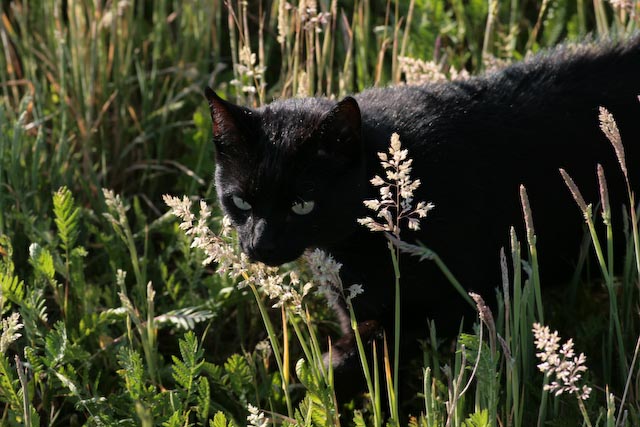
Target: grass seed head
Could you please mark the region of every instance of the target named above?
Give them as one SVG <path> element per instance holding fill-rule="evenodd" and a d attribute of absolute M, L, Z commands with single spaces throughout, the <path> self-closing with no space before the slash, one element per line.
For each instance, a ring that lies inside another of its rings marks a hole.
<path fill-rule="evenodd" d="M 554 380 L 550 384 L 544 385 L 544 389 L 552 392 L 557 396 L 564 393 L 575 394 L 578 399 L 585 400 L 589 398 L 592 389 L 585 385 L 579 386 L 578 383 L 581 380 L 583 373 L 587 371 L 586 362 L 586 356 L 582 353 L 576 357 L 572 338 L 560 346 L 561 339 L 556 331 L 551 332 L 549 326 L 544 326 L 538 323 L 534 323 L 532 328 L 534 335 L 536 348 L 541 351 L 536 354 L 542 363 L 538 364 L 539 370 L 549 377 L 553 376 Z"/>
<path fill-rule="evenodd" d="M 605 107 L 600 107 L 599 114 L 600 128 L 611 143 L 615 151 L 618 160 L 625 177 L 628 177 L 624 149 L 618 127 L 611 113 Z"/>
<path fill-rule="evenodd" d="M 402 149 L 399 135 L 395 132 L 391 137 L 388 153 L 377 153 L 381 164 L 385 171 L 386 180 L 377 174 L 370 182 L 375 187 L 379 187 L 380 198 L 367 200 L 363 202 L 366 207 L 376 212 L 376 217 L 359 218 L 358 222 L 373 231 L 385 231 L 399 238 L 401 221 L 406 219 L 409 229 L 420 230 L 420 219 L 426 217 L 428 211 L 434 207 L 433 203 L 419 202 L 414 205 L 414 192 L 420 187 L 421 183 L 419 179 L 411 179 L 412 164 L 413 160 L 408 157 L 408 149 Z"/>
<path fill-rule="evenodd" d="M 23 324 L 19 323 L 20 316 L 19 312 L 14 312 L 7 318 L 2 320 L 2 333 L 0 336 L 0 354 L 6 354 L 6 350 L 9 348 L 10 344 L 19 339 L 22 335 L 18 331 L 23 328 Z"/>

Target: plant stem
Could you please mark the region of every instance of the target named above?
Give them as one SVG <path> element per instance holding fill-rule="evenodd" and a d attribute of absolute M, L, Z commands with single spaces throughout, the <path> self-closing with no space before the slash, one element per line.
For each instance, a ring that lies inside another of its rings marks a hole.
<path fill-rule="evenodd" d="M 395 293 L 394 328 L 394 360 L 393 383 L 393 388 L 395 399 L 394 403 L 398 401 L 398 384 L 399 364 L 400 342 L 400 330 L 401 323 L 400 314 L 401 310 L 400 301 L 401 297 L 400 290 L 400 278 L 401 276 L 399 264 L 399 248 L 388 241 L 388 246 L 391 253 L 394 270 L 395 280 Z M 392 418 L 398 421 L 398 412 L 397 403 L 391 408 Z"/>
<path fill-rule="evenodd" d="M 585 422 L 588 427 L 592 427 L 586 408 L 582 399 L 578 398 L 578 404 L 581 413 Z"/>
<path fill-rule="evenodd" d="M 284 370 L 284 366 L 276 334 L 263 302 L 254 284 L 250 282 L 249 286 L 253 293 L 259 308 L 265 327 L 267 330 L 268 336 L 273 349 L 273 353 L 277 363 L 279 371 L 282 375 L 283 381 L 282 387 L 286 402 L 288 415 L 293 418 L 293 409 L 288 390 L 288 383 L 285 379 Z M 243 276 L 247 281 L 249 278 L 247 274 L 243 272 Z"/>
<path fill-rule="evenodd" d="M 374 388 L 366 355 L 359 331 L 355 314 L 353 308 L 350 303 L 348 307 L 350 315 L 352 329 L 355 337 L 361 364 L 369 392 L 371 396 L 371 402 L 374 408 L 374 426 L 378 427 L 382 426 L 382 421 L 380 405 L 377 404 L 378 394 Z M 373 345 L 375 346 L 375 341 Z"/>

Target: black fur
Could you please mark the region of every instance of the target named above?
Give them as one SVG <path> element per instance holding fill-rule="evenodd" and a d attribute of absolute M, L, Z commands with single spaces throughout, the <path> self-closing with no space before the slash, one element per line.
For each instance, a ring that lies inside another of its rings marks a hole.
<path fill-rule="evenodd" d="M 417 232 L 402 231 L 403 241 L 421 241 L 438 253 L 463 285 L 491 300 L 499 283 L 499 249 L 508 246 L 509 226 L 514 225 L 522 241 L 524 237 L 519 191 L 520 183 L 526 186 L 532 207 L 543 283 L 565 282 L 573 271 L 582 236 L 582 218 L 557 170 L 562 167 L 571 174 L 589 202 L 597 202 L 596 163 L 604 165 L 616 212 L 624 202 L 625 189 L 613 149 L 598 127 L 598 106 L 605 106 L 616 118 L 625 144 L 632 183 L 637 191 L 640 132 L 640 37 L 622 44 L 607 43 L 560 47 L 498 72 L 467 80 L 440 84 L 371 89 L 337 103 L 323 98 L 279 100 L 255 111 L 234 106 L 218 98 L 209 88 L 206 93 L 211 106 L 217 155 L 216 185 L 221 204 L 238 230 L 242 249 L 252 258 L 273 265 L 291 261 L 309 247 L 324 248 L 343 264 L 342 274 L 345 285 L 361 283 L 366 291 L 352 302 L 359 320 L 382 326 L 389 333 L 393 328 L 394 275 L 385 238 L 358 225 L 355 219 L 369 215 L 361 200 L 378 196 L 368 180 L 381 172 L 376 153 L 387 151 L 391 134 L 396 132 L 414 160 L 412 176 L 423 181 L 415 199 L 433 202 L 436 206 Z M 402 341 L 407 347 L 426 334 L 427 318 L 435 319 L 439 330 L 455 331 L 467 306 L 434 264 L 404 257 L 402 261 Z M 349 330 L 345 327 L 346 338 L 338 344 L 334 360 L 337 371 L 354 363 Z M 315 210 L 304 216 L 295 215 L 289 207 L 298 200 L 315 201 Z M 234 205 L 233 194 L 244 198 L 253 208 L 244 212 Z M 623 228 L 617 215 L 615 227 Z"/>

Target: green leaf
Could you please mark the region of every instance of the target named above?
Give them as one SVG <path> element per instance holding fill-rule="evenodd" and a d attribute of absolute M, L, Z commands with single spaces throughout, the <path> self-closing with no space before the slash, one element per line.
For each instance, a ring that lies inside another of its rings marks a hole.
<path fill-rule="evenodd" d="M 219 411 L 215 414 L 215 415 L 212 421 L 210 421 L 210 427 L 227 427 L 230 425 L 227 421 L 226 417 L 223 412 Z"/>
<path fill-rule="evenodd" d="M 223 383 L 224 378 L 224 373 L 222 367 L 218 365 L 208 362 L 204 362 L 202 369 L 214 381 L 218 383 Z"/>
<path fill-rule="evenodd" d="M 163 427 L 182 427 L 190 424 L 186 423 L 183 423 L 181 411 L 178 410 L 174 412 L 173 413 L 169 419 L 162 424 Z"/>
<path fill-rule="evenodd" d="M 214 313 L 209 310 L 199 310 L 195 307 L 186 307 L 179 309 L 173 310 L 157 317 L 155 322 L 159 325 L 166 324 L 172 324 L 180 328 L 188 330 L 194 329 L 196 324 L 210 319 L 214 317 Z"/>
<path fill-rule="evenodd" d="M 355 427 L 366 427 L 366 424 L 362 413 L 359 409 L 354 411 L 354 416 L 353 420 Z"/>
<path fill-rule="evenodd" d="M 197 402 L 198 406 L 197 413 L 199 420 L 203 423 L 207 420 L 209 413 L 211 396 L 210 395 L 210 387 L 208 379 L 204 377 L 200 377 L 198 382 L 197 389 Z"/>
<path fill-rule="evenodd" d="M 46 301 L 43 289 L 30 289 L 22 302 L 20 310 L 23 320 L 25 336 L 32 345 L 36 344 L 40 345 L 43 343 L 42 338 L 49 333 L 48 319 Z"/>
<path fill-rule="evenodd" d="M 25 357 L 30 366 L 30 367 L 34 374 L 45 375 L 46 368 L 42 361 L 41 357 L 37 355 L 37 350 L 32 347 L 27 346 L 24 350 Z"/>
<path fill-rule="evenodd" d="M 306 389 L 315 394 L 318 395 L 320 394 L 320 390 L 310 369 L 308 364 L 305 359 L 299 359 L 295 367 L 295 371 L 297 376 L 300 381 L 305 387 Z"/>
<path fill-rule="evenodd" d="M 0 355 L 0 400 L 9 404 L 14 410 L 21 411 L 22 407 L 22 400 L 19 396 L 20 385 L 12 367 L 10 366 L 9 361 L 4 355 Z"/>
<path fill-rule="evenodd" d="M 192 331 L 189 331 L 185 334 L 184 339 L 179 340 L 179 347 L 182 359 L 191 366 L 194 366 L 200 362 L 198 362 L 203 356 L 203 349 L 199 347 L 197 339 L 195 335 Z"/>
<path fill-rule="evenodd" d="M 295 417 L 298 421 L 298 425 L 311 426 L 323 426 L 327 425 L 327 414 L 325 409 L 316 397 L 309 393 L 305 397 L 301 402 L 295 412 Z"/>
<path fill-rule="evenodd" d="M 235 394 L 242 397 L 247 394 L 247 386 L 252 383 L 252 375 L 250 367 L 245 358 L 238 354 L 232 354 L 225 363 L 224 366 L 231 388 Z"/>
<path fill-rule="evenodd" d="M 79 225 L 80 209 L 75 206 L 75 202 L 71 192 L 67 187 L 62 187 L 54 194 L 53 198 L 55 222 L 58 229 L 58 234 L 61 241 L 61 248 L 68 254 L 75 246 L 79 231 Z"/>
<path fill-rule="evenodd" d="M 0 309 L 4 312 L 4 300 L 8 300 L 16 304 L 21 304 L 24 297 L 24 281 L 19 280 L 17 276 L 0 271 Z"/>
<path fill-rule="evenodd" d="M 58 379 L 62 384 L 65 387 L 73 393 L 71 394 L 78 396 L 80 393 L 80 389 L 74 380 L 64 372 L 53 371 L 53 373 Z"/>
<path fill-rule="evenodd" d="M 54 279 L 55 271 L 53 258 L 49 250 L 36 243 L 32 243 L 29 247 L 30 260 L 29 260 L 37 275 L 39 274 L 49 280 Z"/>
<path fill-rule="evenodd" d="M 472 370 L 478 356 L 480 350 L 480 357 L 477 365 L 476 374 L 476 389 L 477 401 L 480 406 L 489 409 L 498 407 L 498 397 L 497 390 L 499 389 L 498 358 L 494 358 L 488 345 L 484 342 L 480 342 L 478 335 L 462 334 L 459 337 L 459 343 L 464 346 L 465 350 L 468 370 Z"/>
<path fill-rule="evenodd" d="M 199 346 L 198 341 L 195 335 L 192 331 L 188 331 L 179 342 L 179 348 L 182 360 L 173 355 L 171 356 L 173 361 L 172 370 L 173 377 L 179 387 L 177 392 L 182 403 L 180 406 L 183 408 L 183 418 L 188 422 L 188 414 L 192 411 L 192 406 L 195 402 L 198 407 L 196 408 L 198 417 L 204 421 L 207 417 L 209 410 L 210 395 L 209 384 L 203 376 L 198 380 L 204 363 L 203 356 L 203 350 Z"/>
<path fill-rule="evenodd" d="M 481 411 L 472 414 L 464 421 L 463 426 L 466 427 L 489 427 L 489 416 L 488 411 L 485 409 Z"/>
<path fill-rule="evenodd" d="M 44 363 L 51 369 L 63 361 L 67 349 L 68 341 L 66 329 L 64 324 L 61 320 L 55 323 L 55 324 L 53 329 L 49 332 L 45 338 L 45 352 Z"/>
<path fill-rule="evenodd" d="M 145 389 L 145 382 L 142 358 L 138 352 L 130 348 L 122 348 L 117 355 L 118 364 L 123 368 L 116 372 L 124 379 L 126 389 L 133 401 L 137 401 L 142 399 Z"/>
<path fill-rule="evenodd" d="M 173 377 L 177 383 L 183 388 L 187 397 L 191 394 L 194 381 L 199 375 L 204 363 L 203 359 L 203 349 L 199 347 L 197 339 L 195 335 L 192 331 L 188 331 L 185 335 L 179 342 L 179 348 L 182 360 L 178 359 L 176 356 L 172 356 L 173 364 Z"/>

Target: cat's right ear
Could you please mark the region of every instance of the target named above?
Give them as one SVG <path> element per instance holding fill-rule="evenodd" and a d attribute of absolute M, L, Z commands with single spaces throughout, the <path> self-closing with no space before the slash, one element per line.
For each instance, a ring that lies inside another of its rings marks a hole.
<path fill-rule="evenodd" d="M 204 93 L 208 101 L 213 125 L 213 136 L 214 142 L 218 151 L 224 151 L 230 148 L 234 149 L 245 143 L 248 121 L 250 121 L 252 112 L 248 109 L 237 106 L 220 98 L 211 88 L 206 87 Z"/>
<path fill-rule="evenodd" d="M 361 113 L 357 101 L 353 98 L 348 96 L 339 102 L 328 112 L 324 116 L 319 127 L 320 140 L 318 152 L 324 156 L 328 155 L 346 162 L 360 158 L 361 154 Z"/>

